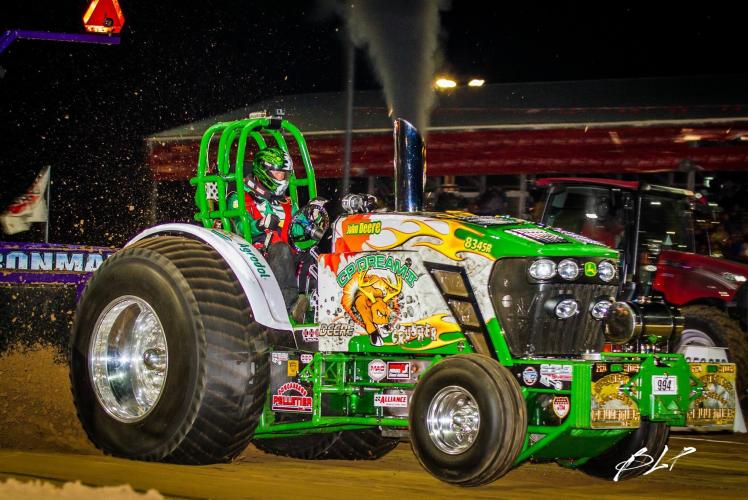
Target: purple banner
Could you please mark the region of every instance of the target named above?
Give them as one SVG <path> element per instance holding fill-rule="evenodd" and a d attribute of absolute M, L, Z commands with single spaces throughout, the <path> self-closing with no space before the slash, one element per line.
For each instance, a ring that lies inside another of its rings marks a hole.
<path fill-rule="evenodd" d="M 57 244 L 0 242 L 0 285 L 5 284 L 19 285 L 24 284 L 57 285 L 81 285 L 86 283 L 93 273 L 103 262 L 106 258 L 115 252 L 116 248 Z"/>

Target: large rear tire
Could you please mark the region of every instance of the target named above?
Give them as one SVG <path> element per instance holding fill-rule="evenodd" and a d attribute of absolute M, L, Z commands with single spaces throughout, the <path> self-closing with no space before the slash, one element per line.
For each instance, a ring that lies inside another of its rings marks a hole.
<path fill-rule="evenodd" d="M 586 474 L 606 480 L 614 480 L 618 474 L 618 481 L 635 478 L 643 474 L 653 466 L 654 462 L 649 466 L 634 467 L 641 464 L 632 463 L 629 468 L 619 474 L 617 466 L 629 459 L 643 448 L 646 448 L 645 454 L 656 460 L 661 456 L 669 436 L 669 427 L 664 423 L 654 423 L 643 419 L 639 428 L 623 438 L 612 447 L 600 455 L 590 460 L 578 468 Z"/>
<path fill-rule="evenodd" d="M 492 359 L 484 356 L 471 354 L 449 357 L 426 372 L 417 385 L 410 405 L 410 418 L 411 442 L 414 453 L 423 467 L 440 480 L 462 486 L 478 486 L 492 482 L 507 473 L 512 467 L 523 446 L 527 424 L 526 408 L 519 384 L 507 369 Z"/>
<path fill-rule="evenodd" d="M 167 236 L 144 240 L 122 250 L 105 261 L 89 282 L 77 309 L 71 344 L 71 385 L 78 416 L 90 440 L 105 453 L 132 459 L 192 464 L 205 464 L 229 461 L 243 450 L 250 440 L 262 410 L 268 379 L 267 351 L 264 328 L 253 322 L 249 304 L 236 277 L 218 253 L 204 243 L 181 237 Z"/>
<path fill-rule="evenodd" d="M 727 347 L 727 356 L 729 361 L 735 363 L 737 367 L 737 396 L 744 408 L 748 402 L 748 350 L 748 339 L 736 321 L 730 318 L 728 314 L 718 308 L 704 305 L 694 305 L 681 308 L 685 319 L 685 327 L 679 343 L 675 346 L 675 352 L 683 352 L 688 345 L 711 347 Z"/>
<path fill-rule="evenodd" d="M 375 460 L 381 458 L 397 446 L 399 440 L 395 438 L 384 437 L 378 429 L 363 429 L 359 430 L 350 430 L 324 434 L 313 434 L 291 438 L 279 438 L 257 439 L 253 441 L 257 448 L 268 453 L 294 458 L 310 460 L 326 460 L 330 459 L 353 460 Z"/>

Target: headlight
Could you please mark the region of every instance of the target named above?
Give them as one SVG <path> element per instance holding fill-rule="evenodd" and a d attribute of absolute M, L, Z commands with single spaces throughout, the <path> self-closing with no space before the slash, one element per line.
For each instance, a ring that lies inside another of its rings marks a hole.
<path fill-rule="evenodd" d="M 612 305 L 612 301 L 605 299 L 597 301 L 590 310 L 591 316 L 596 320 L 601 320 L 605 318 L 608 314 L 609 309 Z"/>
<path fill-rule="evenodd" d="M 579 305 L 577 301 L 573 299 L 565 299 L 560 301 L 559 301 L 554 310 L 556 317 L 560 319 L 567 319 L 577 314 L 579 310 Z"/>
<path fill-rule="evenodd" d="M 575 261 L 570 259 L 564 259 L 558 264 L 557 269 L 558 274 L 563 278 L 567 280 L 572 280 L 576 279 L 579 274 L 579 267 Z"/>
<path fill-rule="evenodd" d="M 598 275 L 603 281 L 608 282 L 615 278 L 616 274 L 616 268 L 614 264 L 609 261 L 602 261 L 598 266 Z"/>
<path fill-rule="evenodd" d="M 537 280 L 544 280 L 549 279 L 555 275 L 556 271 L 556 263 L 549 259 L 540 259 L 533 262 L 529 269 L 529 273 L 531 277 Z"/>
<path fill-rule="evenodd" d="M 617 302 L 611 306 L 605 321 L 605 335 L 607 340 L 616 344 L 623 344 L 640 335 L 642 328 L 642 320 L 640 314 L 633 308 L 631 304 L 624 302 Z"/>

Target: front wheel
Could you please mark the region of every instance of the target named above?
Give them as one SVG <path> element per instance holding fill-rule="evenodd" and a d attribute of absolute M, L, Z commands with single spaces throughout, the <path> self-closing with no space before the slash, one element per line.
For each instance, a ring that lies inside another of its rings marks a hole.
<path fill-rule="evenodd" d="M 105 261 L 89 282 L 78 308 L 72 338 L 70 377 L 74 401 L 82 425 L 91 441 L 106 453 L 126 458 L 192 464 L 203 464 L 228 461 L 242 451 L 249 442 L 262 410 L 268 377 L 267 352 L 264 329 L 251 321 L 251 310 L 239 282 L 221 256 L 206 244 L 180 237 L 155 237 L 125 248 Z"/>
<path fill-rule="evenodd" d="M 463 486 L 478 486 L 492 482 L 508 472 L 522 449 L 527 425 L 526 409 L 519 384 L 505 367 L 488 357 L 470 354 L 453 356 L 439 363 L 424 374 L 416 387 L 410 409 L 411 444 L 416 457 L 426 470 L 442 481 Z"/>

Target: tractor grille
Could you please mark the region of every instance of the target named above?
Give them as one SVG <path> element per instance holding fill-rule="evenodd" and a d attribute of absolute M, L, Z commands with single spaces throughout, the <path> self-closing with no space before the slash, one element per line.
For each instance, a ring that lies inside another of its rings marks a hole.
<path fill-rule="evenodd" d="M 617 289 L 616 283 L 592 282 L 588 280 L 583 283 L 566 282 L 530 283 L 527 273 L 528 259 L 511 258 L 498 260 L 492 272 L 490 284 L 490 292 L 493 305 L 511 352 L 514 356 L 531 355 L 574 355 L 589 350 L 600 351 L 604 342 L 602 322 L 595 319 L 588 313 L 592 304 L 603 297 L 615 297 Z M 572 296 L 580 305 L 579 313 L 569 319 L 559 319 L 545 306 L 558 296 Z"/>

